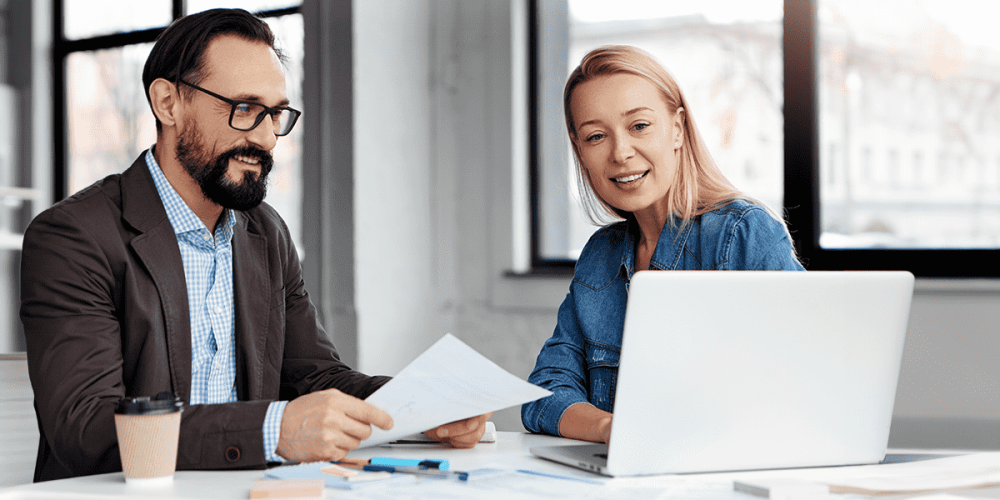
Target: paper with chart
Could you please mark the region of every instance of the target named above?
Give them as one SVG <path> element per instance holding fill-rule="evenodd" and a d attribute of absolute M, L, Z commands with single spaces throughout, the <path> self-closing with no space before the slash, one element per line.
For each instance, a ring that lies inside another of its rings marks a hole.
<path fill-rule="evenodd" d="M 437 427 L 442 424 L 507 408 L 547 396 L 552 392 L 529 383 L 506 371 L 450 334 L 446 334 L 387 383 L 368 397 L 365 401 L 383 410 L 393 418 L 394 426 L 390 431 L 385 431 L 373 426 L 373 434 L 358 447 L 374 446 Z"/>

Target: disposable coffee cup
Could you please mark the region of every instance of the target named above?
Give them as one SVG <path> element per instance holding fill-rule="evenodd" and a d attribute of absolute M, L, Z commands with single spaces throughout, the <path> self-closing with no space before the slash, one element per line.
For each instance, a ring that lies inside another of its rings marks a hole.
<path fill-rule="evenodd" d="M 183 402 L 172 394 L 164 392 L 152 397 L 125 398 L 119 401 L 115 414 L 115 424 L 124 475 L 127 483 L 142 486 L 155 486 L 170 485 L 176 468 L 180 425 Z"/>

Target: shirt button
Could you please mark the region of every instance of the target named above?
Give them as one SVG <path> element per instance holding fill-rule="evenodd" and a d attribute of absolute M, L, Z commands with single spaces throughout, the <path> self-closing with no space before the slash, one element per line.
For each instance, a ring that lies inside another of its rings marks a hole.
<path fill-rule="evenodd" d="M 220 305 L 219 307 L 216 307 L 215 311 L 216 313 L 221 315 L 223 313 L 223 309 Z"/>

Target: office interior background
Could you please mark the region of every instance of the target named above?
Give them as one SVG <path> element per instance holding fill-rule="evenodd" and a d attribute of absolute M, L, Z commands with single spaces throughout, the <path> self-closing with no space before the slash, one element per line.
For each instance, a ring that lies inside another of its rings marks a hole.
<path fill-rule="evenodd" d="M 786 206 L 788 153 L 786 88 L 803 83 L 788 71 L 786 37 L 807 33 L 815 38 L 814 69 L 816 137 L 810 181 L 819 187 L 817 204 L 803 208 L 820 222 L 805 235 L 792 225 L 794 237 L 847 260 L 842 269 L 867 269 L 867 250 L 918 274 L 894 412 L 890 446 L 1000 449 L 1000 159 L 1000 45 L 975 3 L 955 0 L 775 0 L 686 2 L 619 0 L 612 9 L 590 0 L 367 0 L 145 1 L 141 10 L 124 0 L 0 0 L 0 281 L 1 427 L 18 430 L 0 438 L 19 457 L 1 480 L 31 479 L 37 437 L 23 360 L 24 340 L 17 314 L 20 235 L 34 214 L 106 175 L 122 171 L 156 138 L 139 78 L 156 30 L 178 16 L 219 5 L 264 12 L 288 55 L 289 98 L 304 114 L 293 134 L 279 141 L 269 198 L 289 224 L 301 254 L 310 293 L 343 358 L 368 374 L 394 374 L 445 333 L 453 334 L 518 377 L 527 378 L 569 286 L 572 261 L 594 229 L 578 206 L 560 94 L 567 74 L 590 48 L 613 42 L 639 45 L 656 55 L 679 81 L 715 159 L 737 186 L 774 207 Z M 493 419 L 500 430 L 522 430 L 518 408 L 498 412 Z M 955 272 L 953 262 L 972 263 Z"/>

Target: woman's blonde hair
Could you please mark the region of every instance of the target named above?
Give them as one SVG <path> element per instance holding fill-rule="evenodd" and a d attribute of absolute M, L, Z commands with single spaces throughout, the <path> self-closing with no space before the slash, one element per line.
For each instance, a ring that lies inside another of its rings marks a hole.
<path fill-rule="evenodd" d="M 670 113 L 683 112 L 683 140 L 671 187 L 666 195 L 672 214 L 685 226 L 693 217 L 713 210 L 736 200 L 742 200 L 762 206 L 782 224 L 782 219 L 765 205 L 743 194 L 721 172 L 712 158 L 696 126 L 692 112 L 677 83 L 664 67 L 651 55 L 639 48 L 623 45 L 612 45 L 598 48 L 588 53 L 569 77 L 564 90 L 564 109 L 567 128 L 574 153 L 580 197 L 584 208 L 591 221 L 600 226 L 628 218 L 629 213 L 611 206 L 594 190 L 587 171 L 583 166 L 576 140 L 576 131 L 571 105 L 572 94 L 578 85 L 600 77 L 624 73 L 635 75 L 646 79 L 659 89 Z"/>

